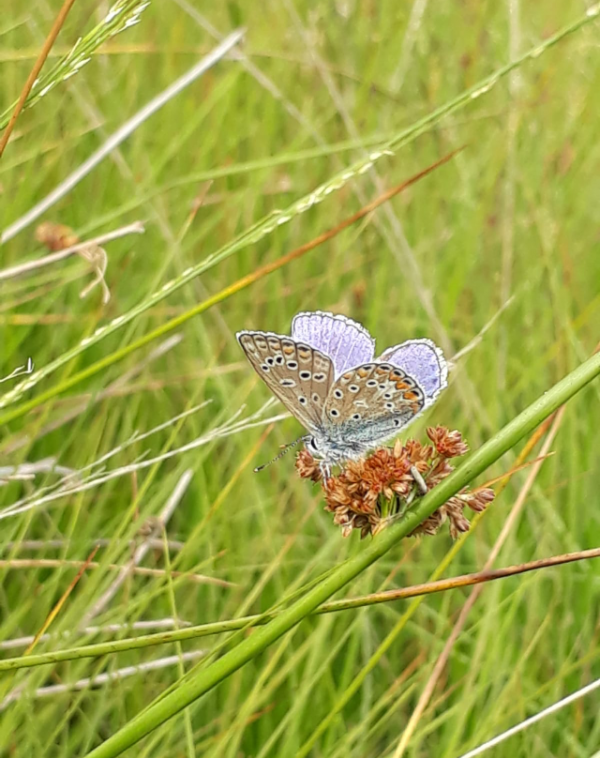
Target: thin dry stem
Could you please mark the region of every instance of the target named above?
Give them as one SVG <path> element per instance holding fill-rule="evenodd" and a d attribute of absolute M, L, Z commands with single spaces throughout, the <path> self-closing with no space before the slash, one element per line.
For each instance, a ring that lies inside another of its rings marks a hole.
<path fill-rule="evenodd" d="M 8 375 L 4 377 L 0 377 L 0 384 L 12 379 L 19 377 L 23 375 L 27 375 L 32 373 L 34 369 L 34 365 L 33 361 L 30 357 L 25 366 L 20 366 L 16 368 Z"/>
<path fill-rule="evenodd" d="M 0 158 L 1 158 L 8 143 L 11 134 L 18 118 L 27 100 L 27 98 L 41 70 L 75 0 L 65 0 L 47 37 L 44 43 L 36 61 L 27 79 L 9 122 L 0 140 Z"/>
<path fill-rule="evenodd" d="M 73 485 L 71 477 L 64 479 L 48 494 L 42 494 L 40 490 L 31 497 L 20 500 L 0 512 L 0 520 L 12 517 L 73 494 L 89 490 L 115 479 L 149 467 L 197 448 L 211 443 L 217 439 L 239 433 L 248 429 L 266 425 L 289 417 L 287 413 L 260 420 L 254 420 L 262 411 L 252 415 L 247 419 L 234 423 L 233 420 L 242 412 L 242 407 L 226 425 L 224 425 L 185 445 L 152 458 L 146 458 L 108 472 L 90 476 L 87 480 L 82 480 L 82 472 L 92 467 L 96 468 L 102 463 L 134 442 L 138 442 L 149 434 L 134 436 L 129 442 L 119 446 L 94 463 L 76 472 L 80 480 Z M 183 413 L 161 426 L 168 426 L 187 413 Z M 151 433 L 155 432 L 159 428 L 154 428 Z"/>
<path fill-rule="evenodd" d="M 64 559 L 43 559 L 0 559 L 0 568 L 11 570 L 57 568 L 81 568 L 85 570 L 103 568 L 113 571 L 117 571 L 121 574 L 154 577 L 166 577 L 168 572 L 163 569 L 159 569 L 132 565 L 122 566 L 118 564 L 105 564 L 94 561 L 87 561 Z M 213 585 L 223 587 L 232 587 L 237 586 L 235 583 L 201 574 L 178 571 L 173 571 L 169 574 L 175 577 L 182 577 L 196 583 Z M 148 549 L 152 549 L 159 540 L 151 539 L 144 542 Z"/>
<path fill-rule="evenodd" d="M 122 391 L 127 383 L 136 377 L 149 365 L 181 342 L 184 336 L 178 332 L 159 344 L 146 356 L 130 369 L 122 374 L 104 390 L 98 393 L 69 398 L 67 402 L 72 403 L 74 399 L 76 405 L 59 418 L 50 422 L 36 431 L 36 440 L 39 440 L 51 432 L 55 431 L 76 418 L 87 409 L 112 396 Z M 30 444 L 30 439 L 27 434 L 14 439 L 3 448 L 3 452 L 8 454 Z"/>
<path fill-rule="evenodd" d="M 140 221 L 135 222 L 127 225 L 86 241 L 75 244 L 39 259 L 34 260 L 6 269 L 0 270 L 0 281 L 10 279 L 52 264 L 92 247 L 97 247 L 111 241 L 121 238 L 130 234 L 140 234 L 145 232 L 144 224 Z"/>
<path fill-rule="evenodd" d="M 73 682 L 53 685 L 37 688 L 30 696 L 24 691 L 23 687 L 19 687 L 0 702 L 0 710 L 4 710 L 9 704 L 25 697 L 36 699 L 79 690 L 84 690 L 117 681 L 138 674 L 179 664 L 181 660 L 186 661 L 196 660 L 206 655 L 204 650 L 186 652 L 180 655 L 167 656 L 156 660 L 121 668 L 111 672 L 107 672 L 84 678 Z"/>
<path fill-rule="evenodd" d="M 40 636 L 40 642 L 58 639 L 67 639 L 75 634 L 82 636 L 101 634 L 120 634 L 137 630 L 147 631 L 157 629 L 162 630 L 191 625 L 191 623 L 180 619 L 165 618 L 149 621 L 141 621 L 119 624 L 109 624 L 101 626 L 92 626 L 77 630 L 64 630 L 59 633 L 47 633 Z M 8 650 L 28 646 L 34 639 L 33 634 L 21 637 L 0 641 L 0 650 Z"/>
<path fill-rule="evenodd" d="M 126 580 L 131 574 L 135 567 L 139 565 L 150 549 L 147 538 L 135 551 L 129 565 L 120 569 L 118 576 L 90 609 L 82 616 L 81 626 L 87 626 L 93 618 L 101 612 L 112 599 Z M 156 519 L 156 523 L 151 525 L 151 531 L 145 537 L 155 536 L 160 530 L 164 530 L 174 512 L 187 490 L 193 476 L 193 469 L 187 469 L 180 478 L 166 504 Z"/>
<path fill-rule="evenodd" d="M 393 758 L 401 758 L 405 753 L 409 743 L 423 713 L 432 696 L 438 681 L 447 664 L 451 652 L 466 623 L 471 610 L 482 592 L 482 586 L 476 586 L 466 601 L 442 652 L 437 660 L 414 710 L 401 737 L 395 752 Z M 489 570 L 497 557 L 503 545 L 514 526 L 540 470 L 545 456 L 547 456 L 564 417 L 565 405 L 556 412 L 554 420 L 540 453 L 541 460 L 532 468 L 491 551 L 483 570 Z"/>
<path fill-rule="evenodd" d="M 105 143 L 43 199 L 20 218 L 4 230 L 0 237 L 0 242 L 3 243 L 11 239 L 32 223 L 69 192 L 100 163 L 151 116 L 227 54 L 243 37 L 244 31 L 236 31 L 231 34 L 210 53 L 198 62 L 182 76 L 149 102 L 107 139 Z"/>
<path fill-rule="evenodd" d="M 44 622 L 32 641 L 23 654 L 28 656 L 36 646 L 40 639 L 58 615 L 67 601 L 70 595 L 92 561 L 99 547 L 94 547 L 87 559 L 83 562 L 76 575 L 63 594 L 56 603 L 44 621 Z"/>
<path fill-rule="evenodd" d="M 535 723 L 556 712 L 596 690 L 600 687 L 600 679 L 597 679 L 592 682 L 558 701 L 518 724 L 498 735 L 492 739 L 460 756 L 460 758 L 474 758 L 480 755 L 489 749 L 503 742 L 510 737 L 524 730 Z M 599 753 L 595 752 L 590 758 L 598 758 Z"/>

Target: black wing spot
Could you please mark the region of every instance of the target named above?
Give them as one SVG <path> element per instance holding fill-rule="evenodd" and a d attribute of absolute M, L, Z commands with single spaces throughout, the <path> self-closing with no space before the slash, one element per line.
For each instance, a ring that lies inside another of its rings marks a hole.
<path fill-rule="evenodd" d="M 391 410 L 394 408 L 394 404 L 390 402 L 389 402 L 385 404 L 386 409 Z"/>
<path fill-rule="evenodd" d="M 295 361 L 288 361 L 287 363 L 287 367 L 294 370 L 298 368 L 298 363 Z"/>
<path fill-rule="evenodd" d="M 283 365 L 284 361 L 284 359 L 282 355 L 278 355 L 275 359 L 276 364 L 281 365 Z"/>
<path fill-rule="evenodd" d="M 310 379 L 311 377 L 311 372 L 309 371 L 301 371 L 299 375 L 301 379 L 306 380 Z"/>
<path fill-rule="evenodd" d="M 377 381 L 372 379 L 371 379 L 367 381 L 366 386 L 370 387 L 374 387 L 377 386 Z"/>
<path fill-rule="evenodd" d="M 302 396 L 299 396 L 298 398 L 299 402 L 303 405 L 305 405 L 307 401 L 306 397 Z"/>
<path fill-rule="evenodd" d="M 354 393 L 355 393 L 359 392 L 360 388 L 358 385 L 352 384 L 354 385 L 349 385 L 348 390 Z"/>
<path fill-rule="evenodd" d="M 355 420 L 360 420 L 361 416 L 360 414 L 356 413 L 352 415 L 352 419 Z"/>
<path fill-rule="evenodd" d="M 266 372 L 269 372 L 269 366 L 265 364 L 262 364 L 261 367 L 262 370 Z"/>
<path fill-rule="evenodd" d="M 333 417 L 335 417 L 339 416 L 339 412 L 335 409 L 331 409 L 330 411 L 330 415 Z"/>
<path fill-rule="evenodd" d="M 273 366 L 275 362 L 273 357 L 267 357 L 265 362 L 270 366 Z"/>
<path fill-rule="evenodd" d="M 343 397 L 343 393 L 340 389 L 336 389 L 335 391 L 334 389 L 334 396 L 338 399 L 342 399 Z"/>

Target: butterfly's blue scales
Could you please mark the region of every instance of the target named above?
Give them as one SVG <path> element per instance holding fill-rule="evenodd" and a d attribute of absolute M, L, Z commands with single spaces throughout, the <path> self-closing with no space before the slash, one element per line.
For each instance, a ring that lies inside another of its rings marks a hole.
<path fill-rule="evenodd" d="M 241 346 L 253 367 L 273 392 L 309 432 L 305 442 L 308 450 L 328 467 L 332 464 L 359 458 L 369 450 L 394 436 L 437 398 L 439 394 L 447 385 L 447 364 L 440 349 L 427 339 L 411 340 L 387 349 L 379 358 L 375 359 L 375 342 L 364 327 L 347 317 L 323 312 L 300 313 L 293 319 L 291 337 L 258 331 L 243 331 L 236 334 Z"/>

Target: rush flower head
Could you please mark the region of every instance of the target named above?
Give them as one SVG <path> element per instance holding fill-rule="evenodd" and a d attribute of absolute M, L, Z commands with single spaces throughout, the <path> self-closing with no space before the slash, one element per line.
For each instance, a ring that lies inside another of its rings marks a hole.
<path fill-rule="evenodd" d="M 365 458 L 347 462 L 340 473 L 323 481 L 319 462 L 305 449 L 297 454 L 296 467 L 300 476 L 322 484 L 326 502 L 325 509 L 333 514 L 334 523 L 341 527 L 343 536 L 348 536 L 354 528 L 360 530 L 361 538 L 378 532 L 404 513 L 428 490 L 434 487 L 454 470 L 448 459 L 462 455 L 469 449 L 459 432 L 440 427 L 426 429 L 432 444 L 425 445 L 415 440 L 408 440 L 404 445 L 397 441 L 393 447 L 382 447 Z M 450 533 L 453 538 L 469 529 L 469 522 L 464 515 L 465 506 L 476 512 L 482 511 L 494 497 L 493 489 L 482 488 L 471 491 L 465 488 L 439 508 L 416 528 L 412 534 L 435 534 L 444 521 L 448 521 Z"/>
<path fill-rule="evenodd" d="M 449 431 L 446 427 L 431 427 L 427 429 L 427 435 L 432 442 L 439 456 L 445 458 L 451 458 L 460 456 L 464 454 L 468 451 L 468 445 L 463 441 L 461 433 L 457 430 Z"/>

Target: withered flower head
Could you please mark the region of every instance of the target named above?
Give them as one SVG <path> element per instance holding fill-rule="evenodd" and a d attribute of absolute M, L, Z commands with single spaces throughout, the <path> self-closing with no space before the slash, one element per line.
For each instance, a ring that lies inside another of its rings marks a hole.
<path fill-rule="evenodd" d="M 447 428 L 439 426 L 435 428 L 431 427 L 427 429 L 427 435 L 433 443 L 438 454 L 444 458 L 451 458 L 460 456 L 464 454 L 468 451 L 468 445 L 463 441 L 461 433 L 456 430 L 450 431 Z"/>
<path fill-rule="evenodd" d="M 321 480 L 322 477 L 318 461 L 313 458 L 307 450 L 303 449 L 297 453 L 295 465 L 300 477 L 312 479 L 314 482 Z"/>
<path fill-rule="evenodd" d="M 50 250 L 56 252 L 72 246 L 79 242 L 79 238 L 69 226 L 49 221 L 44 221 L 38 225 L 35 231 L 35 239 L 46 246 Z"/>
<path fill-rule="evenodd" d="M 363 459 L 348 462 L 339 474 L 323 481 L 319 462 L 306 450 L 299 451 L 296 458 L 296 467 L 300 476 L 321 483 L 325 496 L 326 510 L 333 513 L 334 524 L 341 526 L 343 536 L 348 536 L 354 528 L 359 530 L 362 538 L 370 534 L 375 534 L 408 509 L 423 495 L 423 482 L 428 490 L 434 487 L 454 470 L 448 459 L 464 454 L 469 449 L 459 432 L 440 427 L 427 429 L 427 435 L 433 444 L 424 445 L 416 440 L 408 440 L 404 445 L 397 441 L 393 447 L 382 447 Z M 493 490 L 486 488 L 470 491 L 466 487 L 438 509 L 415 529 L 412 534 L 435 534 L 444 521 L 448 520 L 451 537 L 455 538 L 469 529 L 469 522 L 464 515 L 464 508 L 468 507 L 475 511 L 482 511 L 494 497 Z"/>

